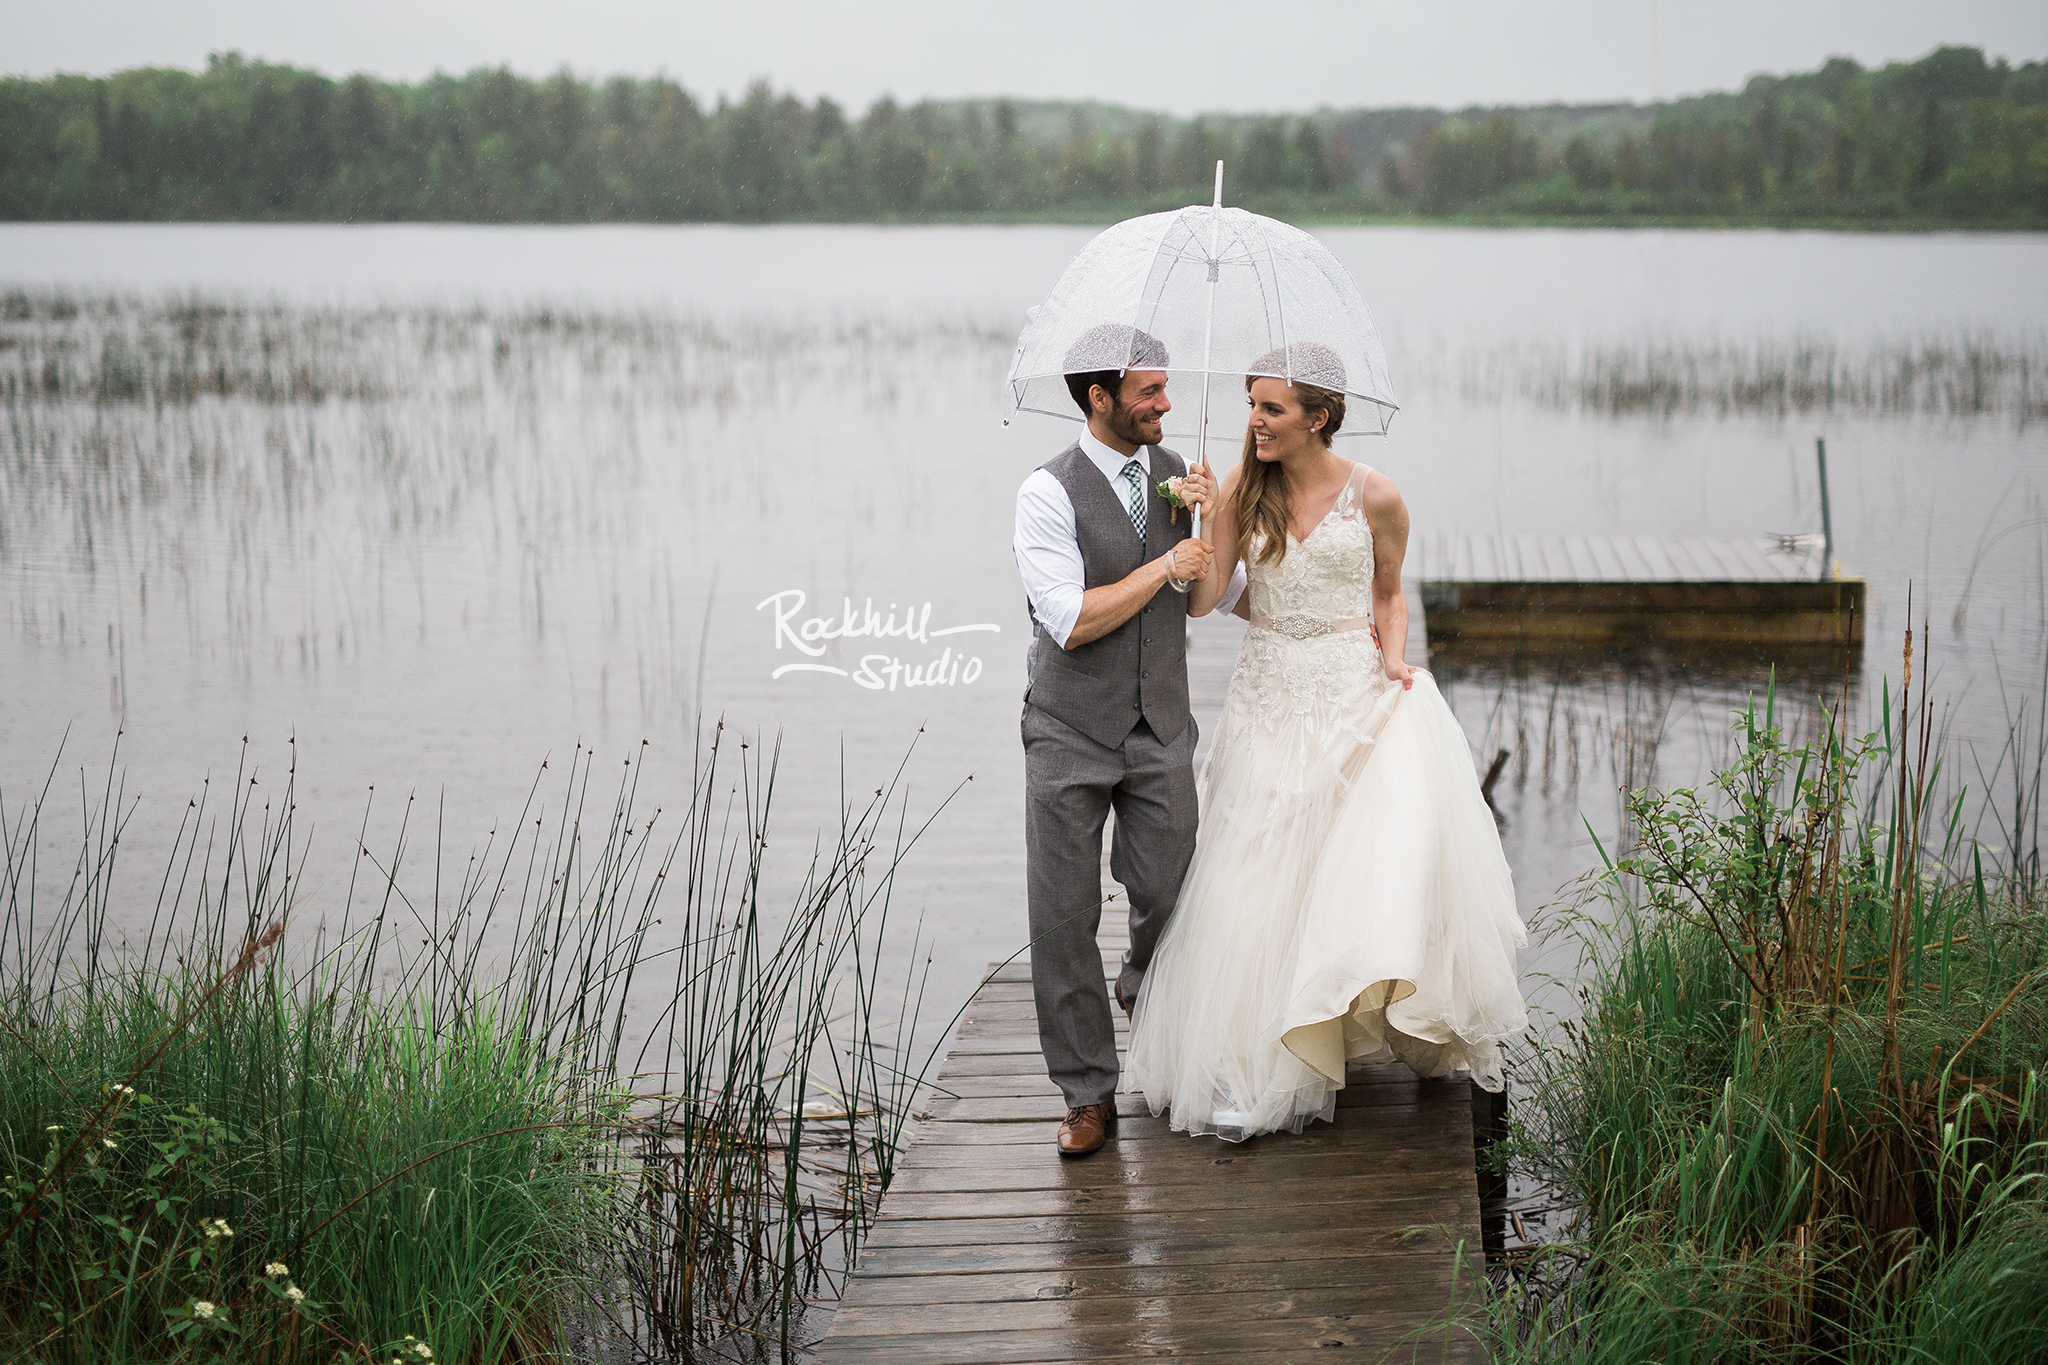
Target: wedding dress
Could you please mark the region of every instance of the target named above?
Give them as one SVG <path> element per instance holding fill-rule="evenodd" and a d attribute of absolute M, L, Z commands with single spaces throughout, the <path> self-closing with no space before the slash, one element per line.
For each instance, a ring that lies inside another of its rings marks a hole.
<path fill-rule="evenodd" d="M 1137 999 L 1126 1081 L 1177 1129 L 1238 1139 L 1333 1117 L 1347 1064 L 1398 1058 L 1424 1077 L 1464 1072 L 1490 1091 L 1502 1089 L 1500 1044 L 1527 1025 L 1514 962 L 1525 936 L 1495 824 L 1480 793 L 1465 736 L 1428 674 L 1418 671 L 1409 692 L 1389 680 L 1369 630 L 1374 542 L 1359 498 L 1369 470 L 1359 465 L 1328 515 L 1275 566 L 1247 565 L 1253 626 L 1246 633 L 1202 780 L 1198 848 Z"/>

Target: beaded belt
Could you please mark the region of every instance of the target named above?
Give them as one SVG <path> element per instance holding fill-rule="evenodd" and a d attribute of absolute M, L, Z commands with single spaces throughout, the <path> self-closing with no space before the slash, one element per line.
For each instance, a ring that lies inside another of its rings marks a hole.
<path fill-rule="evenodd" d="M 1372 627 L 1372 617 L 1365 616 L 1333 620 L 1305 612 L 1296 612 L 1270 618 L 1254 613 L 1249 617 L 1252 626 L 1272 631 L 1300 641 L 1338 632 L 1362 630 Z"/>

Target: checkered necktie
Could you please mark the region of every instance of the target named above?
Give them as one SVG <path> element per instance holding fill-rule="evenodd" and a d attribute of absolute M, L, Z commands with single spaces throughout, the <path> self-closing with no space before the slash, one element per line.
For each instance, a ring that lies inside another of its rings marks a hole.
<path fill-rule="evenodd" d="M 1129 486 L 1128 496 L 1129 512 L 1133 528 L 1142 542 L 1146 536 L 1146 505 L 1143 491 L 1142 466 L 1136 459 L 1130 459 L 1121 472 Z"/>

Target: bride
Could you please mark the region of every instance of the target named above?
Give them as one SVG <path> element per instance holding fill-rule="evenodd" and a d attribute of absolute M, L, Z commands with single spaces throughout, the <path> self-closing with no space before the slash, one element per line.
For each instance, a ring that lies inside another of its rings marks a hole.
<path fill-rule="evenodd" d="M 1300 342 L 1253 365 L 1297 378 L 1248 377 L 1251 412 L 1244 456 L 1208 513 L 1216 554 L 1190 608 L 1198 615 L 1219 603 L 1241 556 L 1248 570 L 1250 621 L 1203 777 L 1197 851 L 1134 1007 L 1127 1078 L 1176 1129 L 1236 1140 L 1332 1117 L 1348 1064 L 1397 1058 L 1426 1078 L 1467 1071 L 1485 1089 L 1502 1089 L 1500 1044 L 1527 1024 L 1513 960 L 1525 937 L 1495 825 L 1479 791 L 1465 737 L 1429 675 L 1402 661 L 1407 615 L 1399 579 L 1409 520 L 1399 492 L 1386 476 L 1337 456 L 1329 447 L 1345 416 L 1343 363 L 1328 347 Z"/>

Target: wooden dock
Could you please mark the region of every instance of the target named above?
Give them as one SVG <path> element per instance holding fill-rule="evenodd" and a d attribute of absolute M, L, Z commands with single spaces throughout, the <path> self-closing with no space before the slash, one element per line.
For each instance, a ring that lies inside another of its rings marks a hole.
<path fill-rule="evenodd" d="M 1856 646 L 1863 640 L 1865 581 L 1823 575 L 1823 551 L 1816 537 L 1767 537 L 1750 540 L 1703 540 L 1576 536 L 1476 535 L 1442 532 L 1419 535 L 1411 546 L 1406 575 L 1419 586 L 1431 639 L 1527 642 L 1609 641 L 1694 643 L 1741 642 L 1802 646 Z"/>
<path fill-rule="evenodd" d="M 906 1150 L 818 1355 L 826 1365 L 950 1365 L 1189 1358 L 1277 1365 L 1345 1347 L 1358 1360 L 1467 1361 L 1479 1358 L 1469 1337 L 1437 1325 L 1478 1272 L 1481 1237 L 1469 1083 L 1419 1080 L 1399 1064 L 1353 1072 L 1333 1122 L 1235 1145 L 1173 1133 L 1134 1094 L 1119 1094 L 1119 1134 L 1094 1157 L 1063 1161 L 1052 1144 L 1064 1104 L 1044 1073 L 1025 963 L 998 970 L 974 997 L 937 1079 L 939 1094 Z M 1122 909 L 1106 908 L 1100 937 L 1107 981 L 1124 946 Z"/>

